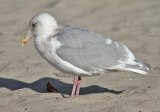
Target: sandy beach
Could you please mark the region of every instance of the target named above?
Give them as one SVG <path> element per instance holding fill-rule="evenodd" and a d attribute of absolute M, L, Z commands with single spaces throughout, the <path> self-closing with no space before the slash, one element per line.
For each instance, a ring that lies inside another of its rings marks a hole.
<path fill-rule="evenodd" d="M 1 0 L 0 9 L 0 112 L 160 112 L 160 36 L 160 1 L 158 0 L 94 0 L 39 0 L 35 1 L 31 0 L 26 1 L 24 0 Z M 128 48 L 132 51 L 136 58 L 148 63 L 152 66 L 154 71 L 149 72 L 149 75 L 144 76 L 136 73 L 119 71 L 117 72 L 112 72 L 102 75 L 87 77 L 82 77 L 82 82 L 80 94 L 79 98 L 55 99 L 62 96 L 60 93 L 48 92 L 45 85 L 49 82 L 60 92 L 67 96 L 71 94 L 73 79 L 73 75 L 60 72 L 47 63 L 38 53 L 34 45 L 34 41 L 32 38 L 27 45 L 22 48 L 21 45 L 21 41 L 27 32 L 28 24 L 31 18 L 36 14 L 41 12 L 45 12 L 49 13 L 54 17 L 60 25 L 66 24 L 76 26 L 93 31 L 102 35 L 110 38 L 114 41 L 120 42 L 128 46 Z"/>

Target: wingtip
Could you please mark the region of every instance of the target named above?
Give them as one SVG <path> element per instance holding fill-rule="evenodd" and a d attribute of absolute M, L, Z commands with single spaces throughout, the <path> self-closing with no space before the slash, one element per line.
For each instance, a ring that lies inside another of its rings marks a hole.
<path fill-rule="evenodd" d="M 145 63 L 145 66 L 147 70 L 153 71 L 152 65 L 151 67 L 150 65 Z"/>

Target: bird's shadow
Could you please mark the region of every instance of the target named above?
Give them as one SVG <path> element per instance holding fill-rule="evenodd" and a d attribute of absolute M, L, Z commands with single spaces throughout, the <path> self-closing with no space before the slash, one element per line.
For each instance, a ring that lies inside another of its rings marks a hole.
<path fill-rule="evenodd" d="M 25 88 L 29 88 L 40 93 L 46 93 L 48 92 L 47 89 L 46 85 L 48 82 L 56 88 L 61 94 L 65 94 L 70 95 L 71 93 L 72 88 L 73 84 L 71 84 L 57 80 L 53 78 L 47 77 L 46 77 L 39 79 L 32 83 L 28 83 L 13 79 L 4 78 L 0 78 L 0 88 L 3 87 L 7 88 L 13 91 L 16 90 Z M 80 95 L 90 94 L 95 93 L 102 93 L 107 92 L 115 94 L 119 94 L 123 92 L 125 90 L 119 91 L 112 90 L 105 88 L 101 87 L 97 85 L 91 85 L 93 86 L 83 87 L 82 87 L 80 91 Z"/>

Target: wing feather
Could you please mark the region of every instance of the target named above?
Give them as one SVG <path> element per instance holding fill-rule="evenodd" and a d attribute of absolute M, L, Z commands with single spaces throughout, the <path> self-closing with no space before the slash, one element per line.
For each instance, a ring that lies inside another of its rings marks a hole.
<path fill-rule="evenodd" d="M 56 52 L 59 57 L 75 66 L 82 69 L 86 71 L 93 71 L 106 69 L 119 64 L 120 61 L 124 61 L 128 59 L 128 53 L 125 46 L 122 44 L 117 42 L 113 42 L 108 38 L 102 36 L 98 34 L 94 33 L 90 31 L 67 25 L 68 26 L 61 26 L 58 34 L 58 38 L 56 39 L 61 42 L 62 46 L 56 50 Z"/>

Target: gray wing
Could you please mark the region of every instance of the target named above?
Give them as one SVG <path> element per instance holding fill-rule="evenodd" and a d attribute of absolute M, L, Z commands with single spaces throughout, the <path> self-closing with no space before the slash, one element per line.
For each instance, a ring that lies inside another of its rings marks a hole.
<path fill-rule="evenodd" d="M 56 51 L 59 57 L 77 67 L 82 69 L 86 71 L 94 71 L 100 69 L 105 69 L 112 66 L 116 65 L 120 62 L 117 61 L 125 61 L 128 55 L 128 53 L 126 50 L 126 46 L 123 45 L 123 44 L 115 42 L 113 42 L 108 38 L 106 38 L 100 35 L 90 31 L 67 25 L 68 26 L 62 26 L 59 28 L 59 32 L 57 35 L 57 40 L 63 45 L 58 49 Z"/>

